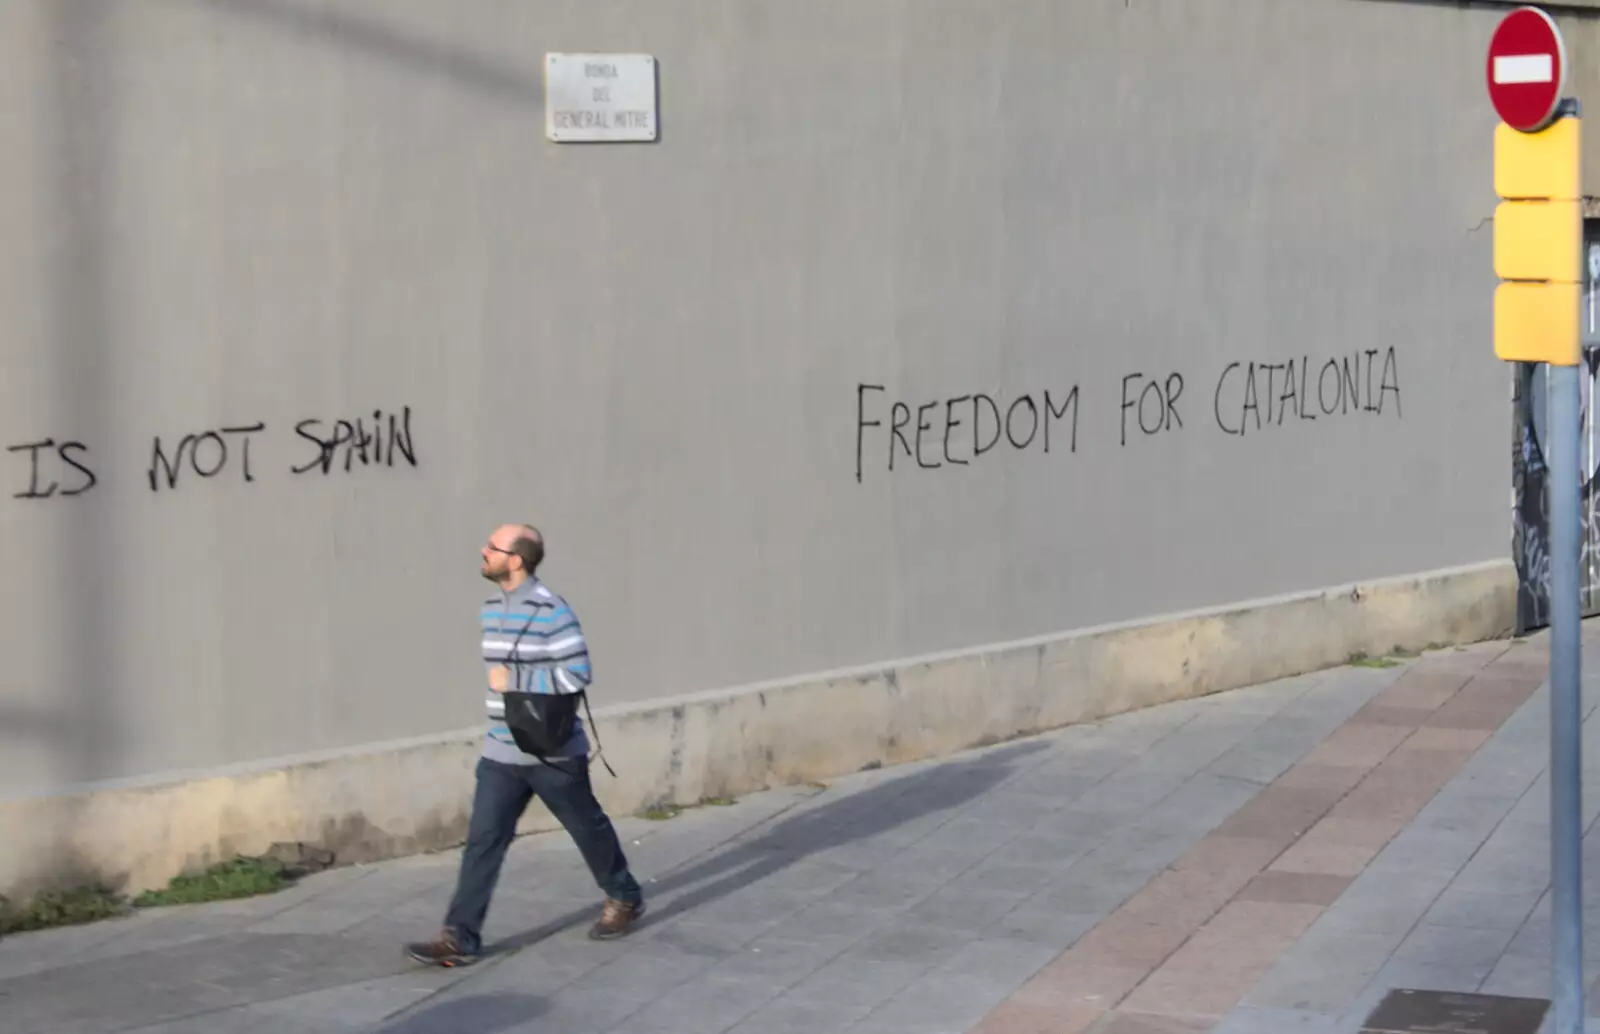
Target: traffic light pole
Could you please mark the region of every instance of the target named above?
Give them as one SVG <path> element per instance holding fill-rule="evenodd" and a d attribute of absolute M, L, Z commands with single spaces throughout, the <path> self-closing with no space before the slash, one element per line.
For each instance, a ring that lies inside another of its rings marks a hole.
<path fill-rule="evenodd" d="M 1552 934 L 1554 1034 L 1582 1034 L 1584 1027 L 1583 951 L 1581 881 L 1581 751 L 1579 563 L 1579 415 L 1580 401 L 1579 366 L 1548 365 L 1549 387 L 1548 419 L 1550 490 L 1550 751 Z"/>
<path fill-rule="evenodd" d="M 1582 1034 L 1584 1027 L 1581 820 L 1581 619 L 1579 573 L 1581 559 L 1579 482 L 1580 478 L 1580 362 L 1546 363 L 1549 393 L 1547 421 L 1550 519 L 1550 774 L 1553 1034 Z M 1581 125 L 1578 101 L 1564 98 L 1555 116 Z M 1582 312 L 1571 314 L 1581 327 Z"/>
<path fill-rule="evenodd" d="M 1490 98 L 1502 121 L 1495 131 L 1495 190 L 1502 200 L 1495 212 L 1494 267 L 1499 278 L 1494 307 L 1494 353 L 1503 360 L 1543 365 L 1549 391 L 1543 448 L 1549 480 L 1550 746 L 1550 841 L 1553 1034 L 1584 1034 L 1581 784 L 1580 465 L 1580 371 L 1582 367 L 1582 239 L 1581 112 L 1578 102 L 1565 94 L 1569 70 L 1568 53 L 1558 24 L 1545 12 L 1530 5 L 1509 13 L 1495 29 L 1485 67 Z"/>

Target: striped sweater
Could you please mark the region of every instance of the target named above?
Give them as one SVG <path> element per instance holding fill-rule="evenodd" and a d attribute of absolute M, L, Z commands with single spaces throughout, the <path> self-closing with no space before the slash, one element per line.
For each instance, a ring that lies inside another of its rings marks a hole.
<path fill-rule="evenodd" d="M 503 664 L 510 668 L 509 690 L 544 693 L 579 693 L 591 683 L 591 666 L 584 634 L 573 608 L 536 578 L 528 578 L 514 590 L 486 599 L 481 609 L 482 649 L 486 680 L 490 669 Z M 504 721 L 504 700 L 486 684 L 486 705 L 489 725 L 483 747 L 483 757 L 503 763 L 522 765 L 540 764 L 538 758 L 520 751 Z M 567 745 L 552 757 L 587 757 L 590 747 L 581 716 L 575 720 L 574 735 Z"/>

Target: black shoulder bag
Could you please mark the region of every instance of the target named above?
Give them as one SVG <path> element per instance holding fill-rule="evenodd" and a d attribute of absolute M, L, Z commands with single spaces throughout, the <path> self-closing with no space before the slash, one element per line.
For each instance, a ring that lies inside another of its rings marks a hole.
<path fill-rule="evenodd" d="M 586 689 L 575 693 L 540 693 L 509 689 L 503 694 L 506 724 L 517 746 L 522 752 L 536 757 L 543 763 L 554 766 L 546 756 L 559 750 L 572 739 L 580 697 L 589 720 L 589 729 L 594 730 L 594 723 L 588 702 Z M 511 645 L 506 661 L 515 665 L 522 664 L 516 652 L 521 639 L 528 630 L 537 614 L 536 610 L 529 617 Z M 597 755 L 614 778 L 616 773 L 597 750 Z M 596 732 L 596 748 L 600 741 Z"/>

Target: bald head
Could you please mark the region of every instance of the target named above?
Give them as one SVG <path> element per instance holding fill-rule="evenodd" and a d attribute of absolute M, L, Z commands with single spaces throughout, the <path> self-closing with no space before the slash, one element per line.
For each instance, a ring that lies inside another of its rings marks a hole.
<path fill-rule="evenodd" d="M 505 524 L 497 528 L 491 535 L 483 551 L 483 576 L 508 588 L 535 574 L 544 557 L 545 546 L 542 534 L 530 524 Z"/>

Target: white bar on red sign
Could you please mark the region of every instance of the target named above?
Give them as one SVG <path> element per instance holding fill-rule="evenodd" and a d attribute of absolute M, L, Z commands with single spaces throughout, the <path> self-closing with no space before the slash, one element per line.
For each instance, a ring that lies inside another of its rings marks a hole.
<path fill-rule="evenodd" d="M 1504 85 L 1548 83 L 1554 80 L 1553 58 L 1550 54 L 1518 55 L 1500 56 L 1494 57 L 1494 83 Z"/>

